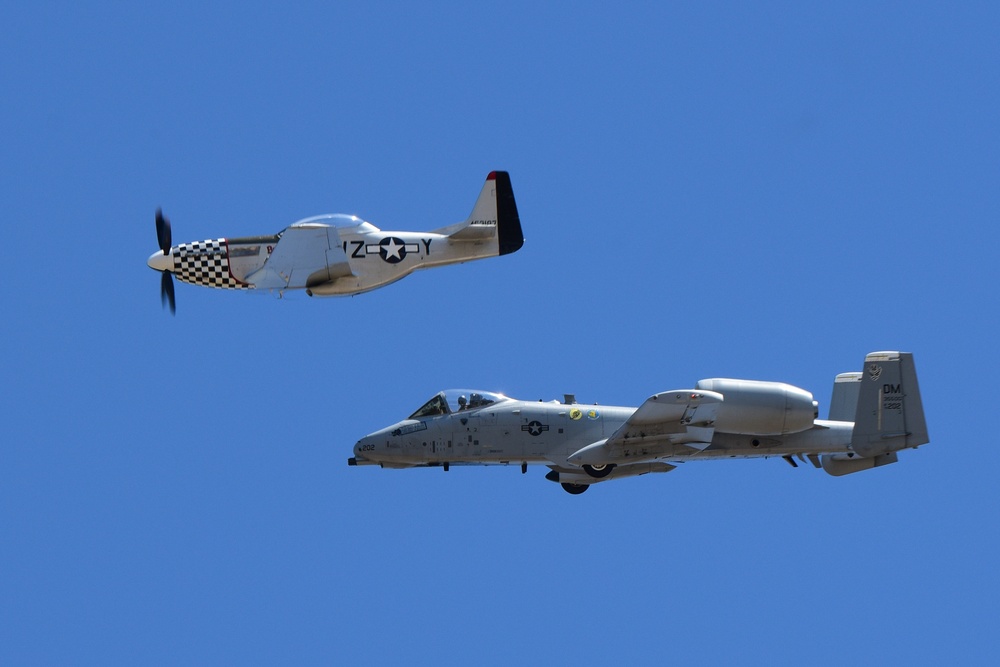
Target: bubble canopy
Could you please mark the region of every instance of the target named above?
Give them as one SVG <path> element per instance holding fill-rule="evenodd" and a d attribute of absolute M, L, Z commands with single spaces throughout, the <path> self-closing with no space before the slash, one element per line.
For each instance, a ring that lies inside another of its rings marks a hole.
<path fill-rule="evenodd" d="M 361 228 L 375 230 L 374 226 L 357 216 L 345 214 L 326 214 L 308 218 L 295 222 L 291 227 L 328 226 L 333 227 L 339 230 L 346 230 L 356 228 Z"/>
<path fill-rule="evenodd" d="M 408 419 L 419 419 L 461 412 L 470 412 L 505 401 L 512 400 L 502 394 L 479 390 L 457 389 L 450 389 L 438 393 L 412 414 Z"/>

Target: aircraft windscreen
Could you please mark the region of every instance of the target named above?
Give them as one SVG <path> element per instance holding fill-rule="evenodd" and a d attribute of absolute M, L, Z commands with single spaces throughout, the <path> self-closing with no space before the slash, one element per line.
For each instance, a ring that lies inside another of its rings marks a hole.
<path fill-rule="evenodd" d="M 436 395 L 411 415 L 408 419 L 417 419 L 447 414 L 450 412 L 444 393 L 443 392 Z"/>

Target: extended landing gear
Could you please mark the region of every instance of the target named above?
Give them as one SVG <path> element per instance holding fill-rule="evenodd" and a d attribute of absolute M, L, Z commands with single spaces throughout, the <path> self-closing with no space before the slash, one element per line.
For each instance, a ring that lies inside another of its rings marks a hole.
<path fill-rule="evenodd" d="M 573 495 L 578 495 L 583 493 L 589 488 L 589 484 L 583 484 L 561 483 L 562 488 L 567 492 Z"/>
<path fill-rule="evenodd" d="M 615 466 L 614 464 L 593 465 L 585 464 L 582 467 L 585 472 L 591 477 L 598 479 L 606 477 L 611 473 Z"/>

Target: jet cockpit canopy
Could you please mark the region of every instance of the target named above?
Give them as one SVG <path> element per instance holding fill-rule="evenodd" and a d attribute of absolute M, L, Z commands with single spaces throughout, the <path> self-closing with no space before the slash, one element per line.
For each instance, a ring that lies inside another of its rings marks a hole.
<path fill-rule="evenodd" d="M 477 390 L 455 389 L 439 392 L 411 415 L 408 419 L 419 419 L 478 409 L 511 399 L 499 393 Z"/>

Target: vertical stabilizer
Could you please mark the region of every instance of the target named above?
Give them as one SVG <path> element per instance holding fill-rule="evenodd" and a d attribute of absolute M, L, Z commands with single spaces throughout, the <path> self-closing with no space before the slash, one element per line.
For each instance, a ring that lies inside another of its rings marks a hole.
<path fill-rule="evenodd" d="M 863 374 L 859 372 L 850 372 L 837 375 L 835 379 L 829 411 L 829 419 L 835 421 L 843 421 L 850 422 L 855 420 L 861 383 Z"/>
<path fill-rule="evenodd" d="M 857 406 L 851 448 L 862 457 L 872 457 L 923 444 L 929 441 L 912 353 L 890 351 L 870 353 L 866 356 L 858 390 Z M 844 389 L 845 401 L 848 390 Z"/>
<path fill-rule="evenodd" d="M 447 236 L 453 241 L 464 241 L 481 242 L 496 238 L 496 254 L 501 255 L 513 253 L 522 247 L 524 241 L 518 212 L 509 175 L 506 171 L 494 171 L 489 174 L 471 213 L 465 221 L 433 231 L 437 233 Z"/>

